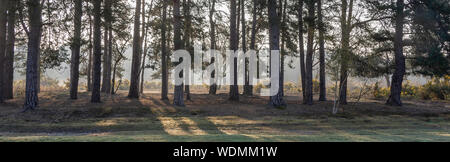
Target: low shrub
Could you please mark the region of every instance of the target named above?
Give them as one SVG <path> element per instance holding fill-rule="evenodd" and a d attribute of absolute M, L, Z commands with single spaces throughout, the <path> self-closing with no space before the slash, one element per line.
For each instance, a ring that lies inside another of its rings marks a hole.
<path fill-rule="evenodd" d="M 421 98 L 425 100 L 446 100 L 450 99 L 450 79 L 448 76 L 443 79 L 435 78 L 425 84 L 418 89 L 418 93 Z"/>

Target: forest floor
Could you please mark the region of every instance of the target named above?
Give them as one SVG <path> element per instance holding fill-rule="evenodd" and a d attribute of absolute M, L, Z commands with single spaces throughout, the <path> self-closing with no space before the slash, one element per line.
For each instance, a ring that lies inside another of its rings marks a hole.
<path fill-rule="evenodd" d="M 174 107 L 170 101 L 162 101 L 158 93 L 146 93 L 139 100 L 126 98 L 126 93 L 122 92 L 114 96 L 108 95 L 102 96 L 103 103 L 94 104 L 90 103 L 90 94 L 81 92 L 79 100 L 69 100 L 66 92 L 41 92 L 40 97 L 40 106 L 37 110 L 21 113 L 23 99 L 8 100 L 6 104 L 0 105 L 0 141 L 277 141 L 407 141 L 445 141 L 450 142 L 450 101 L 428 101 L 406 100 L 404 107 L 393 107 L 384 105 L 384 101 L 368 100 L 343 106 L 338 115 L 331 115 L 333 101 L 323 102 L 317 102 L 312 106 L 301 105 L 298 96 L 285 97 L 289 106 L 284 109 L 271 108 L 267 104 L 267 98 L 259 97 L 241 97 L 239 102 L 233 102 L 227 101 L 227 94 L 221 94 L 214 96 L 203 94 L 192 94 L 192 101 L 186 101 L 186 107 Z"/>

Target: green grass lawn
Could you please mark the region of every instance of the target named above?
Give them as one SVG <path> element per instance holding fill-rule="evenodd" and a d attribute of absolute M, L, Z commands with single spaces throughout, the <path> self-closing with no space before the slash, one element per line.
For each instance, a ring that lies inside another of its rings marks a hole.
<path fill-rule="evenodd" d="M 434 117 L 421 120 L 421 119 L 398 116 L 376 117 L 365 117 L 349 119 L 345 118 L 309 119 L 289 116 L 285 117 L 265 118 L 248 120 L 230 116 L 226 117 L 192 117 L 181 119 L 183 117 L 166 117 L 162 119 L 140 118 L 109 118 L 93 120 L 85 120 L 77 122 L 47 123 L 40 124 L 26 123 L 17 123 L 10 126 L 23 130 L 10 133 L 1 133 L 0 141 L 122 141 L 240 141 L 264 141 L 268 142 L 277 141 L 303 141 L 307 142 L 318 141 L 422 141 L 450 141 L 450 124 L 448 117 Z M 186 121 L 195 121 L 192 124 Z M 24 131 L 32 131 L 32 133 Z"/>
<path fill-rule="evenodd" d="M 121 96 L 116 98 L 112 97 L 99 104 L 89 104 L 86 93 L 86 98 L 78 101 L 60 100 L 66 95 L 49 95 L 48 98 L 42 97 L 40 109 L 31 112 L 19 113 L 17 106 L 21 104 L 20 100 L 10 101 L 0 114 L 0 141 L 5 142 L 15 141 L 62 142 L 84 141 L 125 142 L 147 141 L 154 142 L 168 141 L 172 142 L 179 141 L 248 142 L 282 142 L 297 141 L 304 142 L 327 141 L 359 141 L 363 142 L 382 141 L 418 141 L 422 142 L 433 141 L 439 142 L 443 141 L 450 142 L 450 115 L 448 107 L 439 103 L 424 107 L 423 105 L 409 104 L 401 108 L 389 107 L 379 103 L 363 103 L 344 106 L 344 111 L 337 115 L 332 115 L 328 112 L 330 103 L 318 103 L 312 107 L 292 103 L 285 109 L 281 110 L 268 107 L 258 98 L 243 99 L 241 103 L 229 103 L 218 97 L 205 100 L 204 96 L 194 96 L 194 102 L 187 102 L 187 107 L 174 107 L 167 103 L 154 99 L 152 95 L 148 95 L 138 100 L 131 100 Z"/>

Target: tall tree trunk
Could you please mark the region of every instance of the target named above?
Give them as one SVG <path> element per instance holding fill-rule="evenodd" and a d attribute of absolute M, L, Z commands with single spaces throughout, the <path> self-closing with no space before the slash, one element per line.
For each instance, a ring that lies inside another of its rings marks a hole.
<path fill-rule="evenodd" d="M 168 88 L 167 61 L 166 37 L 166 29 L 167 27 L 165 21 L 166 23 L 167 9 L 167 1 L 165 1 L 163 2 L 162 21 L 164 23 L 161 23 L 161 58 L 162 56 L 161 60 L 162 76 L 161 100 L 168 100 Z"/>
<path fill-rule="evenodd" d="M 238 50 L 238 42 L 239 44 L 237 28 L 236 26 L 237 24 L 236 17 L 237 19 L 236 12 L 237 14 L 236 7 L 236 0 L 231 0 L 230 9 L 231 7 L 230 15 L 231 13 L 230 22 L 230 49 L 232 52 L 236 52 L 234 51 Z M 237 58 L 234 58 L 234 65 L 234 69 L 231 75 L 234 75 L 234 78 L 233 83 L 230 84 L 229 100 L 236 101 L 240 100 L 239 99 L 239 91 L 237 83 L 238 78 L 237 73 Z"/>
<path fill-rule="evenodd" d="M 318 16 L 319 36 L 319 52 L 320 72 L 319 77 L 320 82 L 319 89 L 320 87 L 319 101 L 326 101 L 326 79 L 325 74 L 326 76 L 325 69 L 325 46 L 324 35 L 325 29 L 323 21 L 322 4 L 322 0 L 318 0 L 317 2 L 318 12 Z"/>
<path fill-rule="evenodd" d="M 397 0 L 396 5 L 396 11 L 395 24 L 396 22 L 395 31 L 394 43 L 395 61 L 395 71 L 393 75 L 392 74 L 391 93 L 389 99 L 388 98 L 387 103 L 388 105 L 397 106 L 402 106 L 401 95 L 403 78 L 405 74 L 405 57 L 403 54 L 403 36 L 404 18 L 405 16 L 404 11 L 405 3 L 404 5 L 404 0 Z"/>
<path fill-rule="evenodd" d="M 240 21 L 241 15 L 241 1 L 243 0 L 238 0 L 236 6 L 237 4 L 236 16 L 237 14 L 236 19 L 236 25 L 237 25 L 236 29 L 238 45 L 237 46 L 237 50 L 239 49 L 240 43 L 239 44 L 240 36 L 240 25 L 241 19 Z"/>
<path fill-rule="evenodd" d="M 140 88 L 139 92 L 142 94 L 144 94 L 144 84 L 145 72 L 146 54 L 147 50 L 145 49 L 144 48 L 143 60 L 142 58 L 142 63 L 141 67 L 142 65 L 140 76 L 141 74 L 140 79 L 141 79 L 140 82 Z"/>
<path fill-rule="evenodd" d="M 280 0 L 280 13 L 282 18 L 281 23 L 281 48 L 280 52 L 281 56 L 280 71 L 280 83 L 281 95 L 284 96 L 284 79 L 285 57 L 286 53 L 285 49 L 285 45 L 287 30 L 286 18 L 287 0 L 284 0 L 284 3 Z"/>
<path fill-rule="evenodd" d="M 28 0 L 27 4 L 29 8 L 29 25 L 30 29 L 28 35 L 28 49 L 27 58 L 26 81 L 26 90 L 24 107 L 24 111 L 33 110 L 38 107 L 38 59 L 40 52 L 41 33 L 42 27 L 42 10 L 40 0 Z"/>
<path fill-rule="evenodd" d="M 113 37 L 113 32 L 112 25 L 113 24 L 109 23 L 109 30 L 108 35 L 109 33 L 108 40 L 108 52 L 107 63 L 107 67 L 108 69 L 106 70 L 108 74 L 107 75 L 106 83 L 108 84 L 105 91 L 107 94 L 111 94 L 109 93 L 114 90 L 114 88 L 111 84 L 112 66 L 113 49 L 113 43 L 112 45 Z M 110 11 L 112 11 L 111 9 Z"/>
<path fill-rule="evenodd" d="M 304 3 L 303 0 L 299 0 L 298 9 L 298 17 L 299 27 L 298 25 L 299 35 L 300 61 L 301 82 L 302 94 L 302 98 L 304 105 L 306 102 L 306 87 L 305 89 L 306 81 L 306 76 L 305 59 L 304 42 L 303 31 L 304 33 L 303 25 L 304 27 L 303 20 L 303 7 Z"/>
<path fill-rule="evenodd" d="M 93 53 L 94 51 L 93 64 L 93 80 L 91 102 L 96 103 L 97 103 L 101 102 L 100 97 L 100 92 L 101 72 L 101 57 L 102 53 L 101 44 L 101 0 L 94 0 L 93 3 L 94 7 L 93 11 L 94 15 L 94 30 L 93 37 L 94 35 L 93 42 L 94 46 Z"/>
<path fill-rule="evenodd" d="M 140 44 L 140 24 L 141 0 L 136 0 L 136 8 L 134 20 L 134 25 L 133 44 L 133 48 L 132 65 L 130 83 L 130 87 L 128 97 L 131 98 L 139 98 L 139 76 L 140 64 L 141 58 L 140 60 L 141 55 L 140 53 L 141 49 Z"/>
<path fill-rule="evenodd" d="M 192 26 L 191 10 L 190 9 L 191 4 L 191 0 L 184 0 L 183 3 L 184 5 L 183 10 L 185 19 L 184 30 L 184 48 L 187 48 L 190 54 L 191 54 L 191 58 L 193 58 L 194 49 L 191 37 L 192 37 L 193 33 Z M 185 84 L 186 101 L 187 100 L 191 100 L 190 91 L 190 86 L 187 84 Z M 185 76 L 190 75 L 188 70 L 187 72 L 183 72 L 187 75 Z M 181 17 L 180 20 L 181 22 Z"/>
<path fill-rule="evenodd" d="M 312 83 L 313 76 L 313 72 L 312 66 L 313 62 L 312 60 L 314 51 L 313 46 L 314 42 L 315 24 L 315 1 L 311 0 L 309 0 L 307 4 L 308 10 L 308 40 L 307 44 L 306 65 L 306 73 L 305 77 L 306 81 L 305 89 L 306 89 L 305 93 L 306 99 L 305 97 L 306 103 L 306 104 L 311 105 L 313 104 L 313 81 Z"/>
<path fill-rule="evenodd" d="M 258 1 L 259 4 L 258 4 L 260 7 L 258 11 L 257 11 L 259 18 L 263 17 L 263 11 L 265 7 L 264 4 L 266 3 L 261 3 L 261 1 Z M 256 55 L 257 63 L 256 74 L 257 72 L 256 77 L 258 79 L 260 79 L 260 67 L 259 69 L 260 63 L 260 56 L 258 55 Z M 259 23 L 258 22 L 258 27 L 254 29 L 256 29 L 255 33 L 255 37 L 254 41 L 256 41 L 256 32 L 258 32 L 260 28 L 260 26 L 263 24 Z M 254 45 L 255 50 L 257 49 L 256 44 L 255 42 L 255 47 Z"/>
<path fill-rule="evenodd" d="M 268 4 L 269 22 L 269 29 L 270 49 L 271 51 L 280 49 L 280 18 L 278 14 L 277 13 L 277 4 L 276 0 L 268 0 Z M 278 107 L 285 107 L 286 105 L 285 101 L 283 99 L 281 88 L 279 88 L 277 94 L 273 96 L 270 97 L 270 99 L 269 103 L 271 106 Z M 273 64 L 272 66 L 272 61 L 270 61 L 270 67 L 274 66 Z M 279 58 L 277 61 L 280 62 Z M 280 71 L 277 72 L 280 73 Z"/>
<path fill-rule="evenodd" d="M 142 40 L 141 47 L 143 47 L 144 48 L 140 51 L 143 51 L 142 55 L 143 55 L 141 67 L 140 72 L 140 80 L 139 93 L 143 94 L 144 86 L 144 79 L 145 65 L 145 61 L 147 53 L 147 30 L 148 32 L 146 25 L 146 19 L 145 14 L 146 16 L 145 5 L 145 0 L 143 0 L 142 5 L 142 10 L 141 14 L 142 18 L 142 33 L 141 42 Z"/>
<path fill-rule="evenodd" d="M 248 52 L 247 51 L 246 33 L 246 29 L 245 6 L 245 1 L 243 0 L 241 2 L 241 14 L 242 32 L 242 48 L 244 53 Z M 250 87 L 249 76 L 249 59 L 247 58 L 245 58 L 245 67 L 244 71 L 245 75 L 244 81 L 245 81 L 243 94 L 246 95 L 251 96 L 252 94 L 252 87 Z"/>
<path fill-rule="evenodd" d="M 91 92 L 92 90 L 92 80 L 93 72 L 92 68 L 93 58 L 93 44 L 92 39 L 93 41 L 93 35 L 92 18 L 91 14 L 90 13 L 88 17 L 89 19 L 89 56 L 87 72 L 87 86 L 88 92 Z"/>
<path fill-rule="evenodd" d="M 5 75 L 6 72 L 4 63 L 5 64 L 6 63 L 5 56 L 6 43 L 7 19 L 7 0 L 1 0 L 0 3 L 0 103 L 3 103 L 4 99 L 4 90 L 6 86 L 5 85 L 6 82 L 4 81 L 6 80 Z"/>
<path fill-rule="evenodd" d="M 3 64 L 7 67 L 5 67 L 5 73 L 4 75 L 6 78 L 4 85 L 4 98 L 7 99 L 13 99 L 13 92 L 14 70 L 14 59 L 15 35 L 15 31 L 16 13 L 17 9 L 18 1 L 14 0 L 9 0 L 9 7 L 7 19 L 8 23 L 7 32 L 7 38 L 5 54 L 5 59 L 3 60 L 7 61 Z"/>
<path fill-rule="evenodd" d="M 71 46 L 72 53 L 71 58 L 71 64 L 70 69 L 71 67 L 70 84 L 70 98 L 73 99 L 77 99 L 78 90 L 79 72 L 80 57 L 81 39 L 81 29 L 82 9 L 82 0 L 74 0 L 75 4 L 74 25 L 74 34 Z"/>
<path fill-rule="evenodd" d="M 102 77 L 101 92 L 106 93 L 106 89 L 107 83 L 106 78 L 107 80 L 107 59 L 109 50 L 108 49 L 108 43 L 109 29 L 107 28 L 107 24 L 106 20 L 105 21 L 104 24 L 104 33 L 103 42 L 104 47 L 103 48 L 102 63 L 103 69 L 102 73 Z M 108 3 L 108 0 L 105 0 L 104 3 Z M 105 20 L 106 19 L 106 14 L 103 15 L 105 15 Z M 105 8 L 105 12 L 107 12 L 106 10 Z M 105 7 L 106 9 L 106 6 Z"/>
<path fill-rule="evenodd" d="M 110 49 L 112 46 L 110 40 L 111 42 L 112 32 L 112 23 L 111 25 L 112 17 L 111 19 L 112 15 L 111 5 L 112 1 L 108 0 L 105 0 L 104 3 L 105 3 L 104 16 L 105 22 L 104 26 L 105 30 L 104 45 L 104 54 L 103 58 L 104 62 L 103 63 L 104 67 L 103 72 L 103 77 L 102 92 L 109 94 L 111 89 L 111 63 L 112 55 L 111 53 L 112 49 Z"/>
<path fill-rule="evenodd" d="M 217 50 L 216 47 L 216 33 L 214 17 L 215 11 L 215 6 L 216 0 L 210 0 L 210 5 L 211 3 L 210 10 L 209 18 L 210 26 L 210 34 L 211 44 L 210 46 L 211 50 Z M 217 77 L 216 75 L 216 71 L 213 71 L 212 74 L 210 83 L 212 83 L 209 88 L 209 94 L 211 94 L 215 95 L 217 92 L 217 85 L 218 84 L 214 83 L 213 78 L 215 79 Z M 215 57 L 211 59 L 211 64 L 215 63 Z"/>
<path fill-rule="evenodd" d="M 352 21 L 353 1 L 354 0 L 350 0 L 350 4 L 347 3 L 347 0 L 342 0 L 341 11 L 342 9 L 341 22 L 341 30 L 342 36 L 341 41 L 342 45 L 341 50 L 341 61 L 340 59 L 341 64 L 340 71 L 341 69 L 340 80 L 340 88 L 339 103 L 343 105 L 347 105 L 347 93 L 348 71 L 348 60 L 350 56 L 350 38 L 351 28 L 350 26 Z M 347 7 L 348 9 L 348 16 L 347 13 Z"/>
<path fill-rule="evenodd" d="M 253 0 L 252 19 L 252 27 L 251 34 L 250 49 L 252 50 L 256 50 L 256 34 L 257 30 L 256 27 L 257 11 L 257 6 L 258 2 L 257 0 Z M 253 95 L 253 86 L 250 84 L 248 84 L 248 94 L 246 95 Z M 248 74 L 247 74 L 248 76 L 250 75 Z"/>
<path fill-rule="evenodd" d="M 141 68 L 140 79 L 141 79 L 140 82 L 140 90 L 139 90 L 142 95 L 144 92 L 144 87 L 145 69 L 147 48 L 146 46 L 147 46 L 145 43 L 144 47 L 144 51 Z M 147 38 L 146 37 L 144 42 L 147 42 Z"/>
<path fill-rule="evenodd" d="M 174 33 L 174 51 L 182 49 L 183 43 L 181 39 L 181 24 L 180 5 L 180 1 L 178 0 L 173 0 L 173 15 L 174 19 L 173 23 Z M 174 92 L 174 105 L 179 106 L 184 106 L 183 91 L 183 86 L 182 84 L 180 85 L 175 85 Z M 185 77 L 187 77 L 181 73 L 185 71 L 181 71 L 179 75 Z M 182 60 L 185 61 L 187 60 Z"/>

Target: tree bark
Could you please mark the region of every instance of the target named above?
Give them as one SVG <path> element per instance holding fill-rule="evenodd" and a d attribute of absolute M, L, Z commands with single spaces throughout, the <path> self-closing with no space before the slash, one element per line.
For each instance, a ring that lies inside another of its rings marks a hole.
<path fill-rule="evenodd" d="M 145 62 L 146 58 L 146 50 L 144 50 L 144 54 L 143 55 L 141 72 L 140 75 L 141 73 L 140 80 L 141 78 L 140 83 L 140 88 L 139 92 L 142 94 L 144 94 L 144 83 L 145 79 L 144 81 L 145 75 L 145 66 L 146 60 Z"/>
<path fill-rule="evenodd" d="M 7 38 L 5 54 L 5 59 L 3 59 L 7 62 L 3 64 L 7 67 L 5 67 L 5 73 L 4 75 L 6 79 L 5 78 L 4 89 L 4 99 L 13 99 L 13 92 L 14 70 L 14 58 L 15 36 L 15 31 L 16 13 L 17 9 L 18 1 L 14 0 L 9 0 L 9 8 L 7 18 L 7 24 L 8 22 L 7 31 Z"/>
<path fill-rule="evenodd" d="M 351 28 L 350 26 L 352 21 L 353 1 L 354 0 L 350 0 L 350 4 L 347 3 L 347 0 L 342 0 L 341 11 L 342 9 L 341 22 L 341 30 L 342 36 L 341 41 L 342 45 L 341 50 L 341 61 L 340 59 L 341 65 L 340 69 L 341 71 L 340 78 L 339 103 L 343 105 L 347 105 L 347 92 L 348 70 L 348 60 L 350 56 L 350 38 Z M 348 16 L 347 13 L 347 7 L 348 9 Z"/>
<path fill-rule="evenodd" d="M 340 87 L 339 92 L 339 103 L 343 105 L 347 105 L 347 92 L 348 70 L 348 61 L 350 57 L 350 35 L 352 28 L 351 29 L 353 6 L 353 0 L 350 0 L 350 4 L 347 3 L 347 0 L 342 0 L 342 4 L 341 11 L 342 9 L 341 25 L 342 35 L 341 64 L 341 73 L 339 87 Z M 348 16 L 347 13 L 347 6 L 348 8 Z"/>
<path fill-rule="evenodd" d="M 193 57 L 194 49 L 192 45 L 191 38 L 193 34 L 192 26 L 191 9 L 190 11 L 191 0 L 184 0 L 183 3 L 184 5 L 183 10 L 185 19 L 184 30 L 184 42 L 185 46 L 181 48 L 186 48 L 189 52 L 191 56 L 192 59 Z M 185 87 L 186 99 L 187 100 L 191 100 L 190 91 L 190 87 L 187 83 L 183 86 Z M 186 74 L 186 76 L 189 75 L 189 71 L 183 72 Z M 180 20 L 181 22 L 181 17 Z"/>
<path fill-rule="evenodd" d="M 72 52 L 71 60 L 71 64 L 70 69 L 71 67 L 70 84 L 70 98 L 73 99 L 77 99 L 78 91 L 79 71 L 80 58 L 81 38 L 81 29 L 82 9 L 82 0 L 75 0 L 75 4 L 74 25 L 74 33 L 73 40 L 71 48 Z"/>
<path fill-rule="evenodd" d="M 313 62 L 312 60 L 314 51 L 313 46 L 314 42 L 315 24 L 315 2 L 311 0 L 310 2 L 309 0 L 307 4 L 308 8 L 308 40 L 307 45 L 306 66 L 306 73 L 305 77 L 306 81 L 305 89 L 306 89 L 305 93 L 306 99 L 305 97 L 306 103 L 306 104 L 311 105 L 313 104 L 313 83 L 312 81 L 313 77 L 312 66 Z"/>
<path fill-rule="evenodd" d="M 38 106 L 38 59 L 40 52 L 41 33 L 42 27 L 42 11 L 41 7 L 40 0 L 28 0 L 27 4 L 29 9 L 29 25 L 30 29 L 28 35 L 28 49 L 27 58 L 26 81 L 26 90 L 24 107 L 24 111 L 33 110 L 37 108 Z"/>
<path fill-rule="evenodd" d="M 269 34 L 270 46 L 270 50 L 279 50 L 280 48 L 280 18 L 277 13 L 277 4 L 276 0 L 268 0 L 268 4 L 269 22 Z M 270 97 L 269 105 L 276 107 L 285 107 L 286 105 L 285 101 L 283 99 L 281 88 L 279 88 L 277 94 L 273 96 Z M 272 67 L 272 61 L 270 61 L 270 67 Z M 280 73 L 280 71 L 277 72 Z"/>
<path fill-rule="evenodd" d="M 236 0 L 231 0 L 230 7 L 231 8 L 230 13 L 231 14 L 230 21 L 230 49 L 233 53 L 234 52 L 238 49 L 238 42 L 239 44 L 237 28 L 236 26 L 237 24 L 236 17 L 237 19 L 236 12 L 237 14 L 236 7 Z M 239 99 L 239 92 L 237 82 L 238 78 L 237 73 L 237 58 L 234 58 L 234 64 L 231 66 L 234 66 L 234 69 L 231 75 L 234 75 L 234 79 L 230 86 L 229 99 L 229 100 L 234 101 L 238 101 Z"/>
<path fill-rule="evenodd" d="M 0 3 L 0 103 L 3 103 L 4 101 L 4 90 L 6 86 L 5 85 L 6 82 L 4 81 L 6 80 L 5 75 L 6 72 L 4 63 L 5 64 L 6 63 L 5 56 L 6 42 L 7 14 L 7 0 L 1 0 Z"/>
<path fill-rule="evenodd" d="M 236 16 L 236 22 L 237 28 L 236 26 L 237 40 L 238 44 L 237 46 L 237 50 L 241 48 L 239 48 L 240 44 L 240 29 L 241 19 L 240 21 L 241 17 L 241 1 L 243 0 L 237 0 L 237 4 L 235 5 L 237 5 Z"/>
<path fill-rule="evenodd" d="M 284 81 L 285 55 L 286 55 L 285 48 L 286 35 L 285 34 L 287 33 L 286 18 L 287 0 L 283 0 L 285 1 L 283 3 L 282 0 L 280 0 L 280 13 L 282 18 L 281 25 L 281 48 L 280 52 L 281 56 L 280 69 L 280 83 L 281 95 L 284 96 Z"/>
<path fill-rule="evenodd" d="M 94 31 L 93 36 L 94 34 L 93 42 L 94 46 L 93 69 L 93 81 L 91 101 L 93 103 L 97 103 L 101 102 L 100 97 L 100 91 L 101 71 L 101 57 L 102 53 L 101 44 L 101 0 L 95 0 L 93 1 L 94 9 L 93 8 L 94 16 Z"/>
<path fill-rule="evenodd" d="M 250 49 L 252 50 L 256 50 L 256 34 L 257 30 L 256 27 L 257 11 L 257 5 L 258 1 L 257 0 L 253 0 L 252 19 L 252 25 L 250 45 Z M 253 87 L 250 83 L 247 88 L 248 88 L 248 95 L 253 95 Z M 248 74 L 247 74 L 248 76 L 250 75 Z"/>
<path fill-rule="evenodd" d="M 167 9 L 167 1 L 165 1 L 163 2 L 162 21 L 163 23 L 161 23 L 161 58 L 162 56 L 161 60 L 162 76 L 161 100 L 168 100 L 168 84 L 167 65 L 167 60 L 166 37 L 166 29 L 167 27 L 165 23 L 164 22 L 166 22 Z"/>
<path fill-rule="evenodd" d="M 210 34 L 211 44 L 210 46 L 211 50 L 216 50 L 216 33 L 214 17 L 215 11 L 215 6 L 216 0 L 210 0 L 211 5 L 209 17 L 210 27 Z M 212 74 L 210 83 L 212 83 L 209 88 L 209 94 L 215 95 L 217 92 L 217 85 L 213 80 L 216 76 L 216 71 L 213 71 Z M 211 64 L 214 64 L 215 62 L 215 58 L 212 58 L 211 60 Z"/>
<path fill-rule="evenodd" d="M 112 55 L 111 51 L 112 51 L 111 47 L 112 47 L 111 43 L 112 31 L 112 22 L 111 24 L 112 18 L 112 11 L 111 6 L 112 1 L 110 0 L 105 0 L 104 3 L 105 3 L 104 16 L 105 22 L 104 26 L 105 30 L 104 45 L 104 52 L 103 61 L 104 59 L 103 66 L 103 77 L 102 92 L 109 94 L 111 90 L 111 73 Z"/>
<path fill-rule="evenodd" d="M 130 86 L 128 97 L 131 98 L 139 98 L 139 74 L 141 57 L 140 50 L 141 52 L 140 41 L 140 24 L 141 0 L 136 0 L 136 8 L 134 20 L 134 25 L 133 46 L 132 67 L 131 71 Z"/>
<path fill-rule="evenodd" d="M 305 58 L 304 44 L 303 31 L 304 31 L 303 26 L 304 26 L 303 21 L 303 7 L 304 3 L 303 0 L 299 0 L 298 10 L 299 32 L 299 39 L 300 57 L 300 63 L 301 81 L 302 94 L 302 98 L 304 105 L 306 102 L 306 87 L 305 89 L 306 81 L 306 77 Z"/>
<path fill-rule="evenodd" d="M 87 86 L 88 92 L 91 92 L 92 90 L 92 80 L 93 72 L 92 68 L 93 56 L 93 44 L 92 42 L 93 38 L 92 33 L 93 35 L 92 18 L 91 14 L 90 13 L 88 17 L 89 19 L 89 56 L 87 72 Z"/>
<path fill-rule="evenodd" d="M 107 63 L 107 67 L 108 69 L 106 70 L 108 73 L 106 77 L 107 77 L 106 81 L 107 84 L 105 92 L 108 94 L 115 89 L 114 88 L 112 85 L 111 77 L 112 73 L 112 67 L 113 47 L 112 40 L 113 42 L 113 31 L 111 22 L 109 23 L 108 42 L 108 52 Z M 112 11 L 111 9 L 110 11 Z M 110 16 L 112 16 L 111 14 Z"/>
<path fill-rule="evenodd" d="M 145 18 L 145 13 L 146 15 L 145 8 L 145 0 L 143 0 L 142 3 L 142 39 L 143 47 L 142 52 L 143 50 L 142 56 L 143 54 L 142 63 L 142 67 L 140 71 L 141 77 L 141 79 L 139 89 L 139 93 L 144 94 L 144 80 L 145 74 L 144 76 L 145 70 L 145 61 L 147 54 L 147 33 L 148 31 Z M 152 8 L 153 0 L 150 3 L 150 11 Z"/>
<path fill-rule="evenodd" d="M 403 36 L 404 16 L 405 18 L 404 11 L 404 6 L 405 8 L 404 0 L 397 0 L 396 4 L 395 31 L 394 43 L 395 55 L 395 71 L 393 75 L 392 74 L 391 93 L 389 99 L 388 99 L 386 104 L 394 106 L 402 106 L 401 95 L 403 78 L 405 74 L 405 57 L 403 54 Z"/>
<path fill-rule="evenodd" d="M 178 0 L 173 0 L 173 13 L 174 21 L 173 19 L 174 39 L 174 51 L 182 49 L 183 43 L 183 42 L 181 39 L 181 24 L 180 5 L 180 1 Z M 184 106 L 183 91 L 183 84 L 179 85 L 175 85 L 174 90 L 174 105 L 179 106 Z M 181 71 L 179 75 L 185 77 L 183 74 L 184 71 Z"/>
<path fill-rule="evenodd" d="M 248 52 L 247 51 L 246 32 L 246 23 L 245 12 L 245 1 L 243 0 L 241 2 L 241 12 L 242 34 L 242 48 L 244 53 Z M 244 80 L 245 78 L 244 90 L 243 94 L 249 96 L 253 95 L 252 94 L 253 89 L 250 85 L 249 78 L 249 59 L 247 58 L 245 58 L 245 68 L 244 70 L 245 76 Z"/>
<path fill-rule="evenodd" d="M 104 16 L 105 14 L 104 30 L 103 45 L 102 66 L 103 66 L 102 77 L 101 92 L 106 93 L 106 89 L 107 83 L 106 78 L 107 80 L 107 65 L 108 51 L 109 53 L 108 46 L 109 48 L 108 43 L 109 29 L 107 28 L 106 13 L 106 4 L 105 7 Z M 108 3 L 108 0 L 105 0 L 104 3 Z"/>
<path fill-rule="evenodd" d="M 325 44 L 324 35 L 325 29 L 323 21 L 322 4 L 322 0 L 318 0 L 317 2 L 318 12 L 318 16 L 319 36 L 319 52 L 320 72 L 319 77 L 320 82 L 319 89 L 320 87 L 319 101 L 326 101 L 326 86 L 325 59 Z"/>

